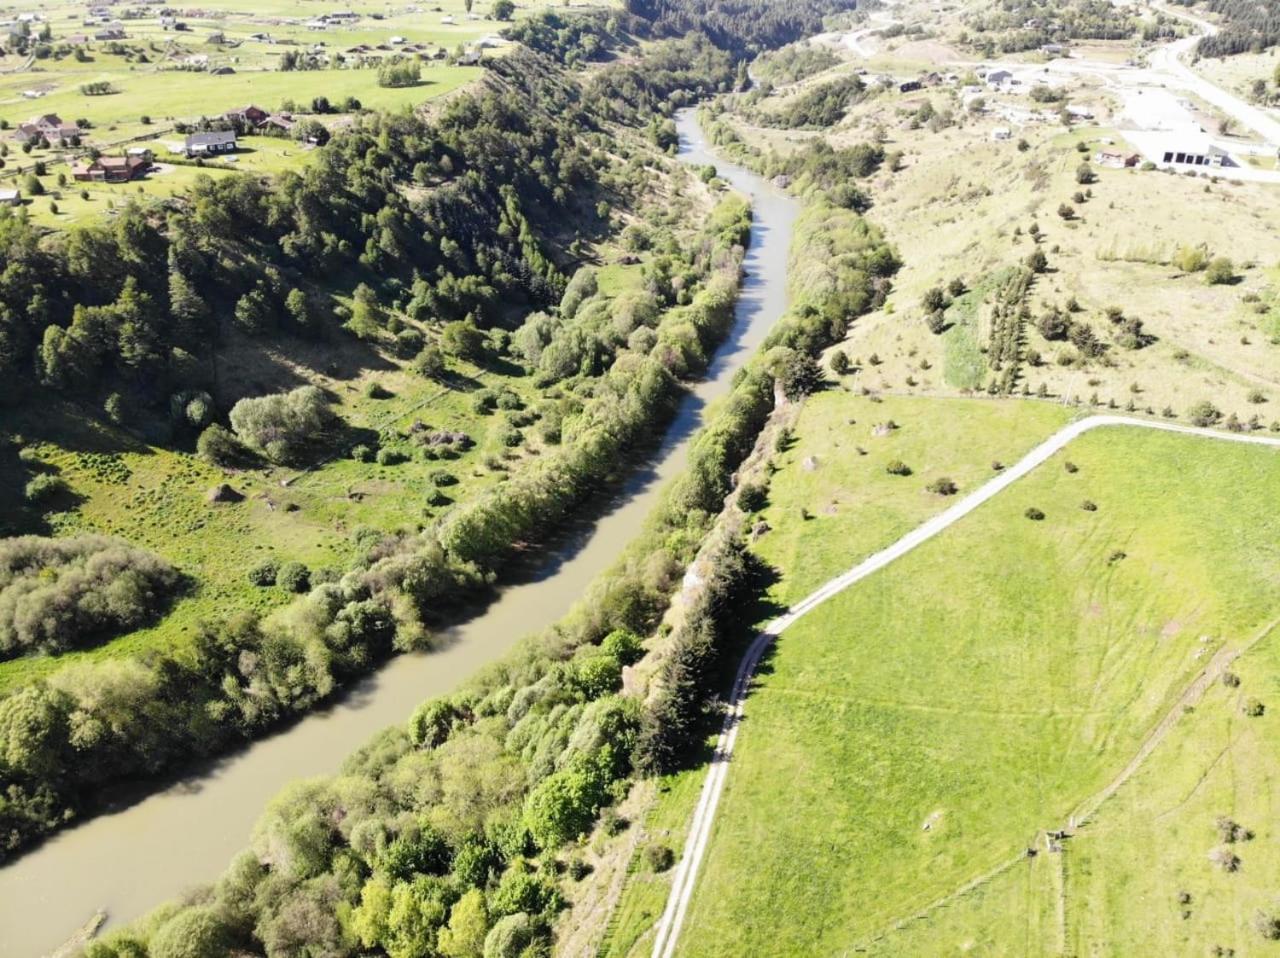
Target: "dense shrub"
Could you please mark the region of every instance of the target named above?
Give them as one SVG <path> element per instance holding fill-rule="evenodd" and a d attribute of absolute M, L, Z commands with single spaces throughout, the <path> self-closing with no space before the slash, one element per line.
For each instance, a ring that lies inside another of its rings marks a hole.
<path fill-rule="evenodd" d="M 283 463 L 296 461 L 308 448 L 320 441 L 335 419 L 321 390 L 313 386 L 302 386 L 290 392 L 240 400 L 232 409 L 229 418 L 236 437 L 245 444 L 274 462 Z"/>
<path fill-rule="evenodd" d="M 29 480 L 25 486 L 24 493 L 26 500 L 34 504 L 44 503 L 69 490 L 68 484 L 62 477 L 47 473 L 42 473 Z"/>
<path fill-rule="evenodd" d="M 116 540 L 96 536 L 56 539 L 28 536 L 0 541 L 0 659 L 32 651 L 56 652 L 83 645 L 97 639 L 138 627 L 163 609 L 177 592 L 182 580 L 176 569 L 158 557 Z"/>
<path fill-rule="evenodd" d="M 276 573 L 275 580 L 276 585 L 288 592 L 299 593 L 307 591 L 310 586 L 310 571 L 302 562 L 290 561 L 281 565 Z"/>

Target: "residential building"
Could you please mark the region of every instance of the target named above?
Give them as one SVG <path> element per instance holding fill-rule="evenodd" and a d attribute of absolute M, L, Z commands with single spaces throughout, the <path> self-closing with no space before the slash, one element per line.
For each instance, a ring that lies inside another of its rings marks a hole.
<path fill-rule="evenodd" d="M 73 164 L 72 169 L 73 180 L 84 182 L 96 182 L 119 183 L 131 181 L 146 172 L 151 167 L 151 161 L 149 155 L 130 155 L 115 157 L 102 156 L 95 159 Z"/>
<path fill-rule="evenodd" d="M 188 157 L 216 155 L 234 152 L 237 147 L 237 134 L 233 131 L 211 131 L 188 135 L 184 142 L 184 150 Z"/>

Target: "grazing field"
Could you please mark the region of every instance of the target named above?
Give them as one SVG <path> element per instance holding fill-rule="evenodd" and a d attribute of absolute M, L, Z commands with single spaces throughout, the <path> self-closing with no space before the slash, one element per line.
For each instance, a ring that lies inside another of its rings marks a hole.
<path fill-rule="evenodd" d="M 1277 773 L 1274 750 L 1259 749 L 1273 716 L 1246 717 L 1241 703 L 1274 693 L 1275 584 L 1280 568 L 1274 501 L 1280 486 L 1274 450 L 1121 429 L 1091 433 L 941 536 L 814 611 L 786 634 L 760 672 L 687 924 L 681 954 L 834 954 L 869 944 L 887 954 L 949 953 L 983 946 L 990 954 L 1132 953 L 1123 942 L 1140 940 L 1155 911 L 1179 908 L 1178 891 L 1190 893 L 1189 917 L 1161 933 L 1185 936 L 1158 953 L 1203 954 L 1216 943 L 1245 954 L 1262 942 L 1251 915 L 1280 877 L 1269 818 L 1259 816 Z M 1247 866 L 1231 875 L 1207 856 L 1219 845 L 1216 816 L 1232 818 L 1257 835 L 1235 847 Z M 1059 851 L 1049 851 L 1045 834 L 1098 807 Z M 1243 680 L 1237 689 L 1214 683 L 1231 666 Z M 989 873 L 997 877 L 966 894 L 969 883 Z M 1240 748 L 1223 767 L 1223 745 Z M 1159 859 L 1177 866 L 1150 875 Z M 1167 831 L 1151 814 L 1169 812 Z M 1252 645 L 1236 667 L 1229 656 Z"/>
<path fill-rule="evenodd" d="M 994 462 L 1012 463 L 1069 420 L 1072 412 L 1051 404 L 1009 400 L 948 400 L 895 396 L 875 400 L 840 389 L 831 389 L 807 398 L 793 427 L 791 443 L 772 458 L 779 471 L 771 476 L 767 503 L 758 516 L 774 528 L 756 540 L 753 551 L 782 573 L 763 599 L 767 605 L 792 604 L 824 580 L 852 566 L 950 504 L 954 499 L 928 492 L 924 486 L 943 475 L 952 478 L 962 495 L 991 476 Z M 653 926 L 662 912 L 670 886 L 671 872 L 652 872 L 636 854 L 624 892 L 614 910 L 600 954 L 616 958 L 648 954 Z M 645 836 L 640 843 L 665 843 L 679 856 L 706 771 L 700 766 L 662 778 L 652 802 L 636 823 Z M 884 466 L 896 457 L 914 469 L 908 478 L 888 474 Z M 872 435 L 876 425 L 893 420 L 899 427 L 882 436 Z M 817 468 L 804 468 L 809 459 Z"/>
<path fill-rule="evenodd" d="M 344 571 L 361 549 L 362 535 L 417 529 L 460 499 L 474 497 L 531 458 L 542 445 L 533 429 L 512 449 L 489 435 L 507 431 L 510 415 L 501 411 L 477 412 L 472 400 L 479 389 L 505 390 L 527 409 L 538 395 L 527 376 L 506 376 L 461 363 L 459 370 L 469 386 L 451 389 L 389 364 L 381 371 L 364 370 L 345 382 L 314 372 L 308 377 L 335 397 L 334 409 L 348 424 L 352 440 L 402 450 L 406 459 L 390 464 L 354 461 L 340 444 L 331 459 L 310 470 L 275 467 L 231 473 L 208 464 L 189 451 L 152 444 L 89 417 L 73 405 L 15 414 L 11 426 L 38 458 L 35 470 L 56 473 L 71 486 L 67 501 L 51 505 L 76 508 L 42 514 L 20 498 L 30 470 L 0 459 L 0 487 L 8 526 L 15 531 L 38 530 L 46 521 L 58 535 L 96 531 L 151 549 L 198 577 L 199 585 L 159 623 L 92 650 L 22 658 L 0 664 L 0 693 L 80 660 L 136 655 L 143 650 L 170 647 L 189 637 L 196 623 L 236 609 L 265 612 L 295 597 L 283 588 L 254 586 L 247 571 L 265 560 L 302 562 L 316 573 Z M 467 433 L 475 444 L 452 459 L 427 460 L 403 436 L 416 421 L 436 430 Z M 245 497 L 241 502 L 210 503 L 209 491 L 224 480 Z M 371 397 L 370 384 L 377 383 L 382 391 Z"/>
<path fill-rule="evenodd" d="M 877 400 L 833 390 L 807 399 L 788 448 L 773 460 L 780 470 L 772 479 L 763 518 L 773 529 L 758 540 L 754 551 L 782 574 L 770 597 L 783 605 L 794 604 L 827 579 L 895 540 L 952 501 L 925 488 L 937 478 L 951 478 L 962 496 L 994 475 L 993 464 L 1015 461 L 1072 418 L 1073 412 L 1055 404 L 980 400 L 939 401 L 894 395 Z M 890 475 L 885 467 L 895 459 L 912 469 L 909 476 Z"/>
<path fill-rule="evenodd" d="M 169 154 L 165 144 L 183 140 L 185 125 L 252 104 L 268 112 L 287 111 L 298 117 L 311 115 L 332 129 L 347 121 L 356 104 L 367 110 L 410 110 L 478 79 L 484 68 L 457 62 L 467 50 L 493 59 L 511 48 L 495 36 L 510 23 L 493 18 L 492 3 L 449 0 L 425 10 L 415 7 L 390 12 L 381 4 L 357 3 L 342 7 L 357 19 L 319 24 L 319 18 L 336 12 L 293 0 L 263 6 L 230 0 L 205 8 L 175 12 L 181 28 L 163 22 L 160 10 L 139 16 L 119 14 L 118 23 L 101 23 L 84 4 L 64 3 L 41 9 L 42 19 L 29 24 L 33 57 L 0 47 L 0 141 L 8 155 L 0 155 L 0 188 L 21 187 L 27 212 L 42 226 L 64 228 L 105 214 L 120 192 L 163 198 L 184 191 L 195 171 L 165 166 L 126 185 L 58 183 L 59 174 L 70 180 L 70 164 L 92 149 L 116 156 L 129 146 L 151 145 L 160 161 Z M 304 148 L 290 138 L 246 137 L 228 167 L 266 175 L 303 166 Z M 64 147 L 56 143 L 24 151 L 14 132 L 19 125 L 49 113 L 82 127 L 81 143 Z M 405 86 L 382 86 L 378 67 L 397 60 L 418 64 L 420 81 Z M 26 178 L 39 161 L 44 192 L 36 196 Z M 517 5 L 516 17 L 547 7 L 537 0 Z M 282 69 L 285 56 L 304 58 L 309 69 Z M 106 28 L 124 31 L 120 40 L 98 39 Z M 109 92 L 91 94 L 86 88 L 96 84 Z"/>

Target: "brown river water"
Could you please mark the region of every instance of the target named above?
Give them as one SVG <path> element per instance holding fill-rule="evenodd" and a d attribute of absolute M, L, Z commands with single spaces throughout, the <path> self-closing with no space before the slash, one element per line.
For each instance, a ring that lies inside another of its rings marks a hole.
<path fill-rule="evenodd" d="M 787 255 L 799 205 L 750 172 L 712 157 L 691 111 L 679 116 L 680 157 L 692 165 L 716 164 L 721 176 L 753 200 L 754 220 L 744 282 L 733 327 L 704 378 L 683 399 L 659 447 L 641 463 L 590 520 L 567 534 L 474 617 L 447 631 L 438 651 L 398 656 L 355 685 L 338 702 L 240 750 L 190 772 L 166 786 L 67 829 L 0 869 L 0 957 L 36 958 L 56 949 L 101 909 L 108 914 L 108 927 L 126 923 L 190 888 L 213 881 L 248 840 L 252 827 L 267 802 L 290 781 L 335 773 L 344 759 L 383 728 L 405 720 L 420 701 L 451 690 L 469 675 L 505 654 L 519 638 L 555 623 L 637 535 L 667 482 L 684 468 L 691 438 L 701 424 L 707 405 L 729 392 L 731 381 L 785 310 Z"/>

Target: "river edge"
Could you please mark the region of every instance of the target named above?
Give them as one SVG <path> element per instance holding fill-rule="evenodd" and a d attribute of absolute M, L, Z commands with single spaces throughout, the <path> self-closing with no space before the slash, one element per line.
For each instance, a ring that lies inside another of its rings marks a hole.
<path fill-rule="evenodd" d="M 656 451 L 643 458 L 597 511 L 598 519 L 589 533 L 576 532 L 569 543 L 544 554 L 529 579 L 504 587 L 480 615 L 444 632 L 440 650 L 393 657 L 329 706 L 217 760 L 199 775 L 187 775 L 162 791 L 57 834 L 0 871 L 0 953 L 19 955 L 47 954 L 97 910 L 106 909 L 111 926 L 133 919 L 186 889 L 213 880 L 245 842 L 265 803 L 290 781 L 335 772 L 343 759 L 384 727 L 404 720 L 422 699 L 451 690 L 482 667 L 503 657 L 521 637 L 555 623 L 638 534 L 669 481 L 683 470 L 692 439 L 703 423 L 707 404 L 728 393 L 733 378 L 785 310 L 787 253 L 799 203 L 766 185 L 761 178 L 710 153 L 692 110 L 679 114 L 680 158 L 690 166 L 717 165 L 722 178 L 753 201 L 752 237 L 732 326 L 702 377 L 681 399 Z"/>

